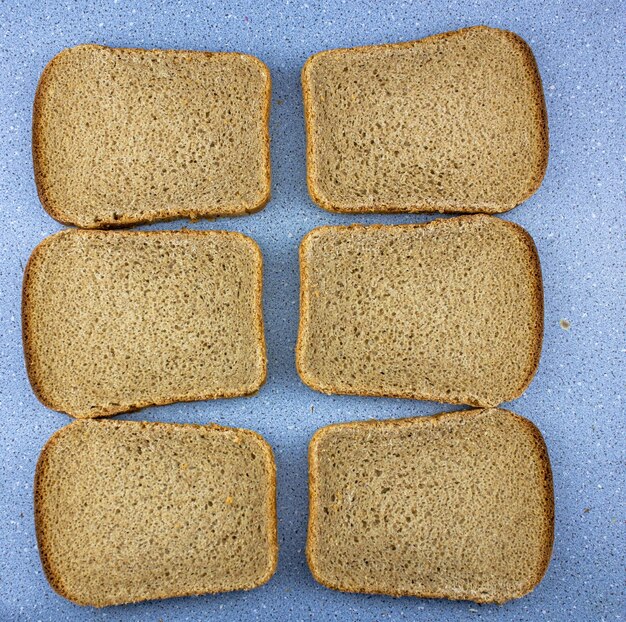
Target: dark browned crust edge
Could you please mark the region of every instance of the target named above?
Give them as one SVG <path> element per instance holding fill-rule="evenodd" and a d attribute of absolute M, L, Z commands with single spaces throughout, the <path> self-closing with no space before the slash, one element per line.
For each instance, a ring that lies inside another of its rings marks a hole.
<path fill-rule="evenodd" d="M 535 193 L 540 186 L 547 170 L 549 147 L 547 112 L 541 79 L 535 58 L 529 45 L 518 35 L 513 32 L 483 25 L 479 25 L 429 36 L 422 39 L 397 43 L 392 43 L 327 50 L 314 54 L 307 59 L 301 72 L 306 141 L 307 185 L 311 198 L 319 207 L 334 213 L 449 213 L 453 214 L 468 213 L 494 214 L 507 212 L 522 203 Z M 322 56 L 364 51 L 374 48 L 412 47 L 422 42 L 448 38 L 472 30 L 482 30 L 496 32 L 507 37 L 522 50 L 525 62 L 536 86 L 537 125 L 540 129 L 540 138 L 542 145 L 542 153 L 538 163 L 537 173 L 529 179 L 529 188 L 525 193 L 506 204 L 487 203 L 464 206 L 456 202 L 425 203 L 409 205 L 399 205 L 380 203 L 374 206 L 358 204 L 347 206 L 337 205 L 323 195 L 316 182 L 317 175 L 314 154 L 313 126 L 314 122 L 314 104 L 310 86 L 309 73 L 311 65 Z"/>
<path fill-rule="evenodd" d="M 55 592 L 75 604 L 83 606 L 102 607 L 178 597 L 222 593 L 228 591 L 247 591 L 263 585 L 269 581 L 276 571 L 278 556 L 276 499 L 276 466 L 272 448 L 263 436 L 254 431 L 211 424 L 206 425 L 136 421 L 111 420 L 99 422 L 84 420 L 73 422 L 56 431 L 48 440 L 44 446 L 37 461 L 34 478 L 34 520 L 37 544 L 44 575 Z M 140 426 L 145 428 L 168 427 L 172 426 L 199 429 L 206 428 L 251 436 L 259 442 L 265 452 L 267 460 L 268 489 L 267 504 L 268 512 L 270 564 L 266 572 L 258 581 L 228 590 L 221 590 L 164 594 L 148 599 L 108 602 L 87 602 L 73 595 L 54 568 L 49 556 L 46 545 L 44 520 L 39 505 L 42 496 L 39 491 L 46 470 L 49 450 L 73 427 L 86 424 L 125 426 L 127 425 Z"/>
<path fill-rule="evenodd" d="M 506 396 L 502 401 L 509 401 L 518 398 L 527 390 L 538 370 L 541 356 L 543 342 L 544 328 L 544 296 L 542 272 L 539 256 L 535 243 L 531 235 L 522 226 L 512 222 L 501 220 L 505 223 L 523 240 L 527 248 L 530 262 L 528 267 L 534 283 L 535 305 L 535 324 L 534 337 L 535 339 L 531 354 L 531 361 L 527 370 L 525 377 L 514 394 Z"/>
<path fill-rule="evenodd" d="M 262 291 L 263 287 L 263 259 L 261 251 L 255 240 L 248 236 L 239 232 L 215 230 L 186 230 L 134 231 L 120 231 L 110 232 L 94 230 L 69 229 L 52 234 L 37 245 L 30 256 L 25 269 L 22 290 L 22 337 L 26 369 L 30 384 L 35 395 L 43 405 L 53 410 L 67 414 L 78 419 L 91 419 L 111 416 L 123 413 L 133 412 L 149 406 L 158 406 L 174 403 L 256 395 L 267 379 L 267 357 L 263 315 Z M 72 411 L 46 393 L 45 382 L 38 370 L 36 358 L 31 347 L 32 335 L 29 326 L 29 305 L 30 283 L 42 252 L 59 237 L 81 235 L 163 236 L 168 237 L 173 234 L 202 237 L 209 235 L 224 235 L 239 238 L 254 249 L 257 260 L 257 288 L 255 293 L 258 301 L 255 316 L 260 337 L 259 343 L 262 359 L 261 374 L 256 385 L 249 391 L 212 393 L 201 393 L 191 399 L 183 400 L 175 398 L 159 401 L 146 400 L 117 408 L 108 408 L 88 413 Z"/>
<path fill-rule="evenodd" d="M 222 217 L 236 217 L 255 213 L 264 208 L 271 198 L 271 169 L 269 124 L 271 103 L 271 77 L 269 69 L 264 62 L 252 55 L 236 52 L 219 52 L 126 48 L 115 48 L 94 44 L 84 44 L 71 48 L 66 48 L 53 57 L 44 68 L 36 90 L 33 107 L 32 134 L 32 154 L 35 182 L 41 204 L 49 215 L 62 224 L 88 229 L 99 229 L 122 228 L 186 218 L 194 221 L 202 218 L 211 219 Z M 257 202 L 250 206 L 225 206 L 218 212 L 207 210 L 163 209 L 149 217 L 135 217 L 123 215 L 117 220 L 110 220 L 80 222 L 65 214 L 64 205 L 54 199 L 49 192 L 46 168 L 42 151 L 42 137 L 46 134 L 42 114 L 43 101 L 50 82 L 54 79 L 52 73 L 60 57 L 76 47 L 86 47 L 100 49 L 121 49 L 138 53 L 155 52 L 162 54 L 170 53 L 211 56 L 235 56 L 245 57 L 260 67 L 266 77 L 266 85 L 263 114 L 264 133 L 263 131 L 265 190 Z"/>
<path fill-rule="evenodd" d="M 493 603 L 502 604 L 510 600 L 520 598 L 533 591 L 544 577 L 551 559 L 554 539 L 554 525 L 555 515 L 553 481 L 550 462 L 545 442 L 538 428 L 529 420 L 505 409 L 480 409 L 445 412 L 430 416 L 389 420 L 371 420 L 332 424 L 318 429 L 311 439 L 308 451 L 309 477 L 309 518 L 307 530 L 306 555 L 308 566 L 315 580 L 327 588 L 344 592 L 387 595 L 396 597 L 409 596 L 424 598 L 442 598 L 450 600 L 468 600 L 481 604 Z M 472 416 L 482 413 L 486 410 L 493 410 L 505 416 L 513 417 L 529 432 L 536 444 L 539 464 L 543 467 L 543 480 L 545 487 L 545 503 L 544 507 L 547 529 L 539 571 L 533 579 L 519 591 L 499 597 L 487 598 L 476 597 L 468 594 L 465 598 L 442 592 L 382 591 L 377 591 L 344 585 L 336 585 L 324 578 L 317 568 L 314 552 L 316 540 L 315 530 L 317 479 L 317 445 L 320 439 L 327 431 L 341 427 L 363 428 L 372 427 L 400 427 L 416 424 L 436 424 L 445 419 Z"/>
<path fill-rule="evenodd" d="M 305 235 L 301 242 L 299 250 L 300 272 L 300 304 L 299 325 L 296 346 L 296 369 L 303 383 L 312 389 L 326 394 L 355 395 L 374 397 L 406 398 L 433 401 L 446 404 L 466 405 L 483 408 L 495 407 L 502 403 L 519 397 L 526 391 L 538 369 L 543 339 L 544 321 L 542 277 L 538 254 L 533 240 L 529 233 L 519 225 L 490 215 L 474 214 L 447 219 L 440 218 L 426 223 L 389 225 L 328 225 L 317 227 Z M 492 403 L 486 400 L 481 402 L 469 398 L 465 399 L 443 398 L 439 395 L 411 390 L 399 392 L 371 391 L 346 391 L 322 385 L 309 373 L 304 364 L 304 334 L 308 328 L 307 320 L 310 306 L 307 271 L 308 267 L 305 256 L 309 238 L 321 232 L 336 230 L 362 230 L 434 228 L 452 221 L 479 220 L 501 224 L 509 228 L 522 238 L 528 250 L 532 262 L 528 270 L 535 283 L 535 294 L 536 316 L 534 337 L 535 341 L 531 354 L 531 362 L 517 390 L 513 394 L 503 396 Z"/>

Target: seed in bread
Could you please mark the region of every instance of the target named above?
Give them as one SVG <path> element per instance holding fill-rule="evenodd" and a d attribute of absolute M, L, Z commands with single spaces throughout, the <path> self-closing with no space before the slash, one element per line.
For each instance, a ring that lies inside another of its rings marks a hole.
<path fill-rule="evenodd" d="M 277 557 L 275 494 L 275 466 L 271 448 L 263 438 L 252 431 L 208 426 L 116 421 L 77 421 L 55 433 L 42 451 L 35 474 L 35 526 L 44 571 L 53 588 L 61 595 L 81 605 L 102 606 L 187 595 L 250 589 L 267 582 L 276 569 Z"/>
<path fill-rule="evenodd" d="M 534 243 L 525 229 L 492 216 L 475 215 L 439 220 L 421 225 L 319 227 L 305 236 L 300 248 L 301 276 L 301 309 L 296 358 L 299 375 L 309 387 L 328 393 L 414 398 L 491 407 L 520 396 L 529 384 L 538 366 L 543 332 L 543 300 L 540 265 Z"/>
<path fill-rule="evenodd" d="M 529 421 L 502 409 L 449 412 L 437 416 L 403 420 L 373 421 L 332 425 L 317 431 L 309 447 L 310 509 L 307 548 L 308 563 L 317 582 L 342 591 L 454 599 L 502 603 L 530 592 L 542 579 L 551 557 L 554 525 L 554 506 L 551 470 L 546 447 L 538 429 Z"/>
<path fill-rule="evenodd" d="M 484 27 L 474 27 L 406 43 L 324 51 L 311 57 L 303 67 L 302 78 L 307 135 L 307 179 L 312 200 L 325 209 L 342 212 L 502 212 L 517 206 L 537 190 L 545 173 L 548 155 L 547 117 L 540 76 L 531 50 L 519 36 L 507 31 Z"/>
<path fill-rule="evenodd" d="M 118 49 L 94 45 L 81 45 L 65 50 L 52 59 L 44 71 L 35 96 L 33 126 L 33 157 L 36 183 L 43 206 L 56 220 L 86 228 L 104 228 L 183 217 L 191 218 L 241 215 L 261 209 L 270 196 L 269 117 L 271 83 L 268 68 L 255 57 L 238 53 Z"/>
<path fill-rule="evenodd" d="M 261 387 L 267 374 L 262 312 L 262 257 L 256 242 L 238 233 L 219 231 L 160 231 L 150 232 L 66 230 L 48 238 L 36 248 L 26 268 L 23 292 L 23 334 L 27 370 L 35 393 L 46 406 L 80 418 L 107 416 L 155 404 L 254 394 Z"/>

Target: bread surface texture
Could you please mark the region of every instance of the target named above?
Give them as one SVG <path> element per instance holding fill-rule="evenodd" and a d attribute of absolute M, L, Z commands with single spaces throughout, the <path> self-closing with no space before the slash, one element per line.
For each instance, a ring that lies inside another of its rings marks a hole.
<path fill-rule="evenodd" d="M 551 470 L 545 443 L 532 422 L 504 410 L 490 409 L 463 411 L 413 419 L 363 422 L 331 425 L 316 431 L 309 448 L 310 509 L 307 548 L 308 563 L 316 580 L 330 588 L 347 591 L 502 603 L 530 592 L 541 580 L 549 563 L 553 543 L 554 507 Z"/>
<path fill-rule="evenodd" d="M 85 228 L 108 228 L 183 217 L 191 218 L 241 215 L 261 209 L 270 197 L 269 116 L 271 84 L 269 70 L 259 59 L 245 54 L 162 50 L 117 49 L 94 45 L 81 45 L 64 50 L 52 59 L 43 72 L 35 97 L 33 120 L 33 159 L 37 188 L 44 208 L 57 220 Z"/>
<path fill-rule="evenodd" d="M 35 522 L 40 555 L 47 579 L 58 593 L 76 603 L 99 607 L 152 599 L 255 588 L 269 580 L 275 570 L 277 559 L 275 492 L 275 467 L 272 449 L 260 435 L 247 430 L 205 426 L 105 420 L 75 422 L 55 433 L 41 452 L 35 475 Z"/>
<path fill-rule="evenodd" d="M 295 353 L 299 375 L 308 386 L 322 392 L 422 399 L 479 406 L 494 406 L 520 396 L 528 386 L 538 366 L 543 332 L 543 298 L 540 264 L 533 241 L 526 231 L 516 225 L 485 214 L 435 220 L 421 225 L 326 226 L 307 233 L 300 246 L 301 289 L 299 334 Z"/>
<path fill-rule="evenodd" d="M 535 193 L 544 176 L 548 157 L 548 130 L 546 109 L 539 71 L 529 46 L 518 36 L 508 31 L 478 26 L 410 42 L 325 51 L 311 56 L 301 71 L 307 134 L 307 181 L 312 200 L 325 209 L 342 212 L 505 212 Z"/>
<path fill-rule="evenodd" d="M 35 393 L 46 406 L 80 418 L 101 417 L 157 404 L 254 394 L 266 378 L 266 360 L 262 310 L 262 255 L 255 241 L 241 234 L 222 231 L 170 231 L 148 232 L 67 230 L 46 238 L 34 251 L 26 267 L 23 290 L 23 335 L 27 371 Z"/>

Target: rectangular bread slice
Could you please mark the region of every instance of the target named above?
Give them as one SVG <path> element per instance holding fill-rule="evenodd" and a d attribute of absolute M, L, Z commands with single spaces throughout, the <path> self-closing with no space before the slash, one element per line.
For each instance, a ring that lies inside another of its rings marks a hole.
<path fill-rule="evenodd" d="M 259 434 L 246 430 L 207 426 L 121 421 L 77 421 L 55 432 L 42 451 L 35 473 L 35 527 L 43 567 L 50 584 L 59 594 L 76 603 L 98 607 L 154 599 L 255 588 L 269 580 L 275 571 L 277 560 L 277 540 L 275 466 L 272 449 Z"/>
<path fill-rule="evenodd" d="M 23 289 L 23 337 L 27 370 L 34 392 L 45 405 L 79 418 L 107 416 L 155 404 L 254 394 L 266 378 L 266 359 L 262 312 L 262 256 L 256 242 L 240 233 L 220 231 L 163 231 L 147 232 L 66 230 L 47 238 L 35 249 L 26 268 Z"/>
<path fill-rule="evenodd" d="M 309 454 L 310 511 L 307 546 L 308 563 L 316 580 L 328 587 L 344 591 L 502 603 L 530 592 L 541 580 L 549 563 L 553 543 L 554 507 L 551 470 L 546 447 L 539 431 L 530 421 L 506 411 L 493 409 L 456 412 L 405 420 L 373 421 L 332 425 L 318 430 L 310 443 Z"/>
<path fill-rule="evenodd" d="M 95 45 L 81 45 L 62 51 L 45 67 L 35 97 L 33 119 L 33 154 L 35 177 L 41 202 L 50 215 L 61 222 L 87 228 L 103 228 L 184 217 L 192 218 L 240 215 L 262 209 L 270 195 L 269 117 L 271 84 L 269 70 L 259 59 L 245 54 L 162 50 L 116 49 Z"/>
<path fill-rule="evenodd" d="M 307 179 L 311 197 L 320 207 L 337 212 L 506 212 L 536 192 L 546 171 L 548 154 L 548 134 L 546 108 L 538 68 L 529 46 L 518 36 L 510 32 L 481 26 L 433 36 L 413 42 L 324 51 L 311 57 L 303 67 L 302 80 L 307 136 Z"/>
<path fill-rule="evenodd" d="M 423 225 L 318 227 L 305 236 L 300 247 L 301 279 L 300 327 L 296 351 L 297 369 L 304 383 L 320 392 L 423 399 L 492 407 L 523 394 L 538 367 L 543 331 L 543 298 L 540 266 L 533 240 L 521 227 L 485 214 L 437 220 Z"/>

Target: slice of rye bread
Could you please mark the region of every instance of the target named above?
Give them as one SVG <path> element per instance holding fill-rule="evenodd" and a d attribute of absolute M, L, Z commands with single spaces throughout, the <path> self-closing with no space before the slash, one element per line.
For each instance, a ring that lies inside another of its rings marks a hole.
<path fill-rule="evenodd" d="M 345 591 L 502 603 L 530 592 L 541 580 L 549 563 L 553 543 L 554 507 L 551 470 L 546 447 L 539 431 L 531 422 L 508 411 L 492 409 L 448 413 L 412 419 L 335 424 L 316 431 L 309 448 L 310 508 L 307 547 L 308 564 L 316 580 L 328 587 Z"/>
<path fill-rule="evenodd" d="M 68 230 L 49 237 L 35 249 L 26 267 L 23 290 L 23 337 L 27 370 L 34 392 L 45 405 L 79 418 L 107 416 L 156 404 L 255 394 L 266 379 L 266 358 L 262 311 L 262 256 L 256 242 L 240 233 L 220 231 L 158 231 L 152 232 Z"/>
<path fill-rule="evenodd" d="M 33 122 L 33 157 L 36 183 L 43 206 L 54 219 L 85 228 L 115 227 L 185 217 L 191 218 L 241 215 L 260 210 L 270 197 L 269 117 L 271 84 L 269 70 L 259 59 L 245 54 L 162 50 L 117 49 L 94 45 L 81 45 L 62 51 L 45 67 L 35 96 Z"/>
<path fill-rule="evenodd" d="M 320 392 L 424 399 L 481 406 L 494 406 L 522 395 L 538 368 L 543 332 L 543 297 L 540 265 L 534 243 L 528 233 L 519 226 L 491 216 L 475 215 L 439 220 L 420 225 L 319 227 L 305 236 L 300 247 L 301 281 L 300 327 L 296 351 L 297 370 L 305 383 Z"/>
<path fill-rule="evenodd" d="M 98 607 L 154 599 L 255 588 L 269 580 L 276 568 L 278 548 L 277 541 L 275 466 L 272 449 L 259 434 L 246 430 L 208 426 L 119 421 L 76 421 L 55 433 L 41 452 L 35 475 L 35 524 L 41 560 L 49 582 L 59 594 L 76 603 Z"/>
<path fill-rule="evenodd" d="M 521 38 L 511 32 L 479 26 L 405 43 L 325 51 L 312 56 L 303 67 L 302 77 L 307 136 L 307 181 L 312 200 L 325 209 L 342 212 L 505 212 L 532 195 L 540 185 L 547 167 L 548 147 L 547 115 L 539 72 L 530 48 Z"/>

